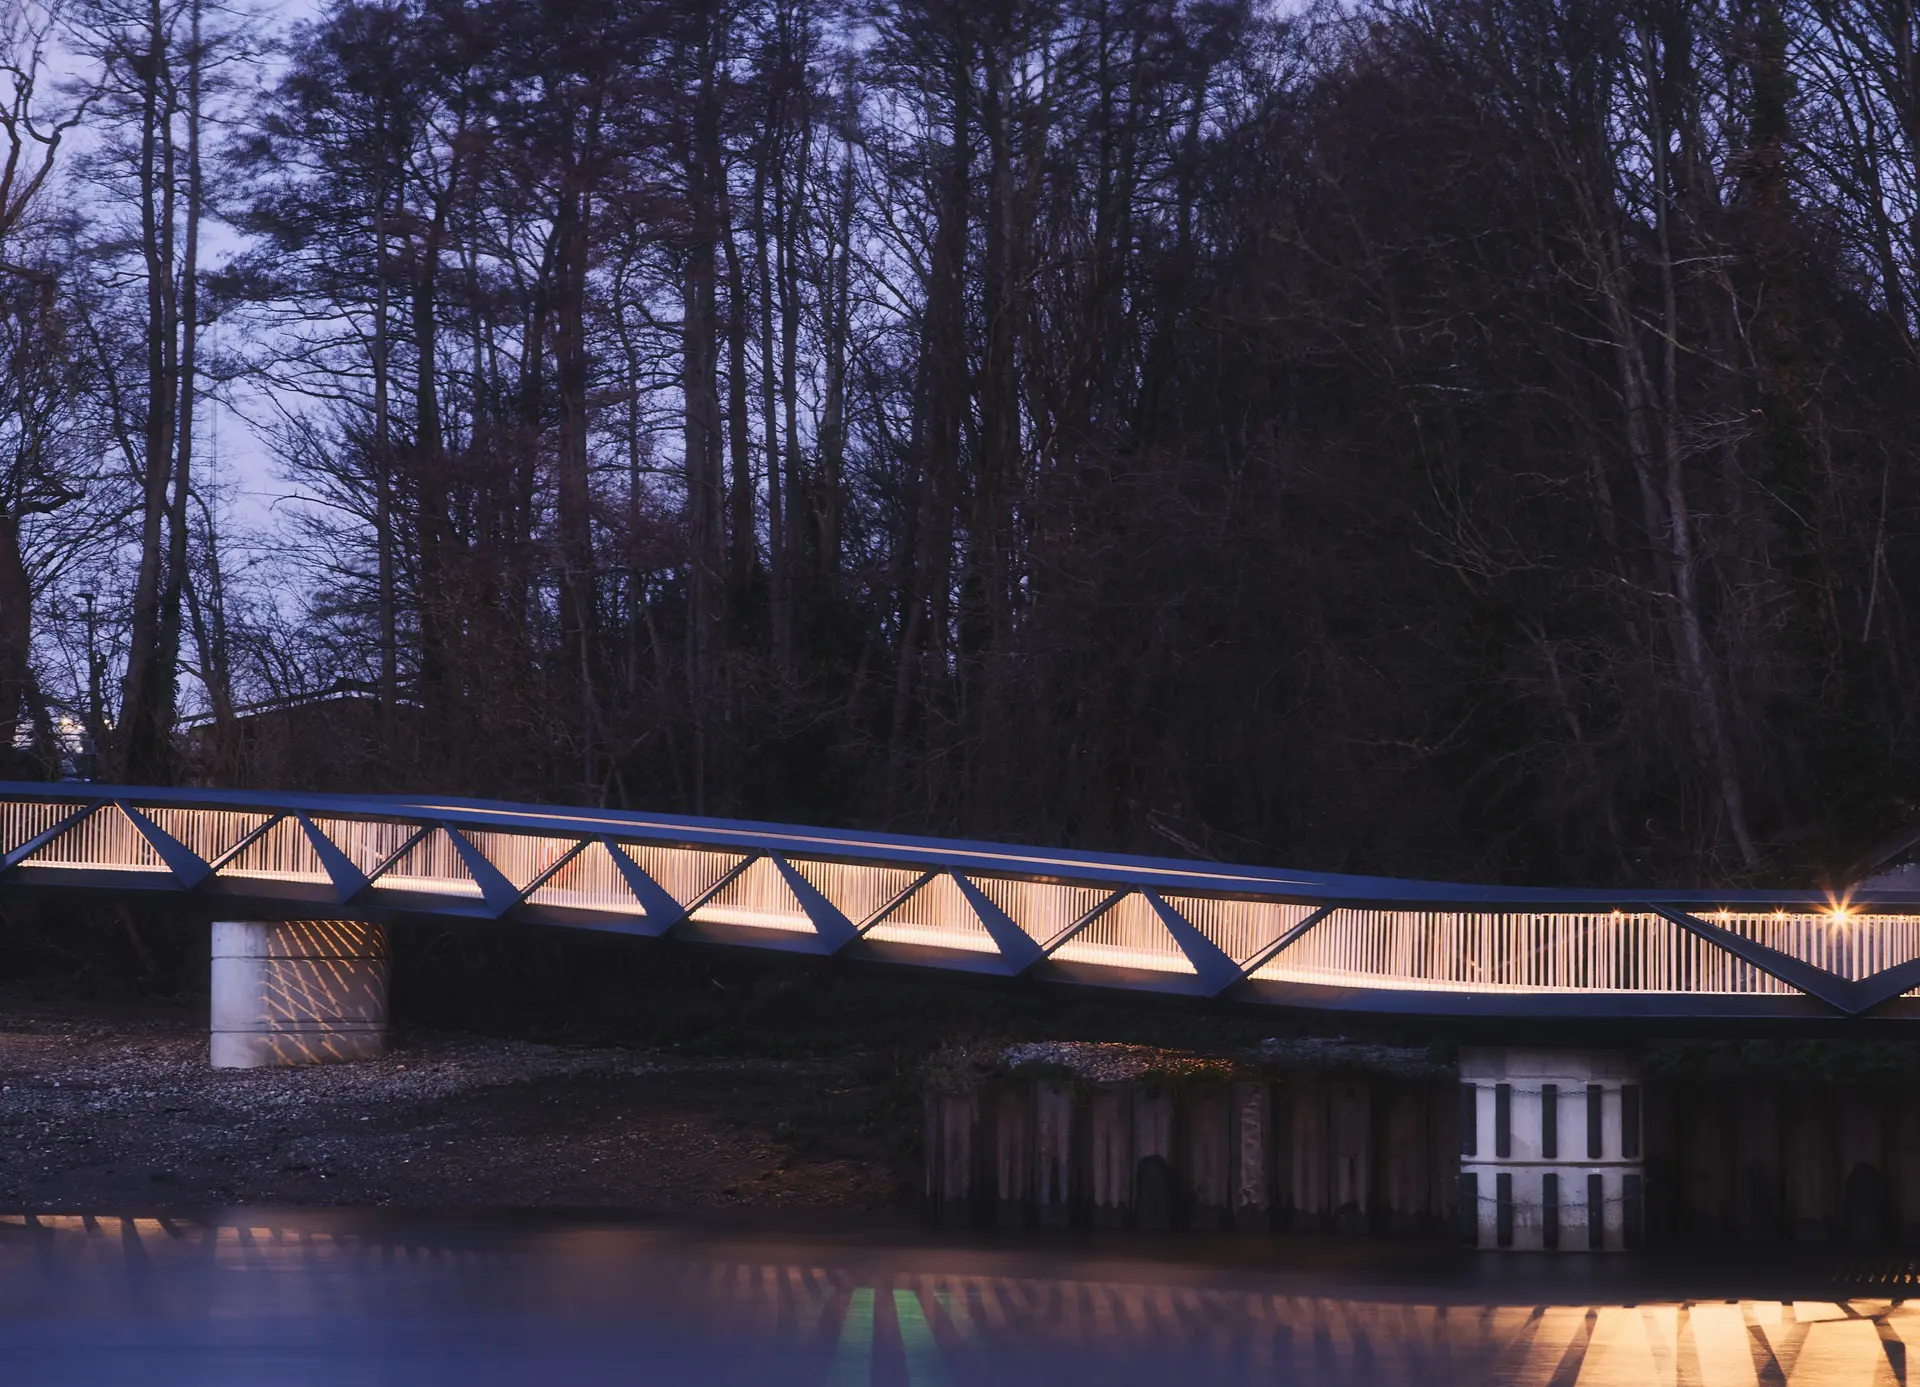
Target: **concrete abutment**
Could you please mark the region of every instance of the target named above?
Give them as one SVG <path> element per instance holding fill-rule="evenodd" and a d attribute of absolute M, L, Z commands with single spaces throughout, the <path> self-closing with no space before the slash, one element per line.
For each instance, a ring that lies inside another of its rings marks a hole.
<path fill-rule="evenodd" d="M 389 964 L 386 931 L 381 927 L 348 921 L 291 920 L 287 921 L 217 921 L 212 925 L 210 1059 L 214 1068 L 248 1068 L 375 1059 L 387 1051 Z"/>
<path fill-rule="evenodd" d="M 1462 1230 L 1468 1243 L 1486 1249 L 1584 1251 L 1615 1250 L 1638 1246 L 1644 1238 L 1645 1216 L 1643 1089 L 1633 1057 L 1627 1052 L 1476 1047 L 1461 1050 L 1459 1063 L 1462 1123 L 1460 1154 Z"/>

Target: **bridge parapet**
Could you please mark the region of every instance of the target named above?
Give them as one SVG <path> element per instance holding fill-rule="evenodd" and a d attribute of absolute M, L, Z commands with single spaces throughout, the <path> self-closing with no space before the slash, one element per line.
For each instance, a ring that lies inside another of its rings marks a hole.
<path fill-rule="evenodd" d="M 757 823 L 474 801 L 0 783 L 0 896 L 100 892 L 165 894 L 213 919 L 488 920 L 576 927 L 1112 987 L 1362 1013 L 1542 1019 L 1727 1021 L 1920 1018 L 1920 891 L 1885 892 L 1841 902 L 1817 892 L 1738 893 L 1530 890 L 1310 873 Z"/>

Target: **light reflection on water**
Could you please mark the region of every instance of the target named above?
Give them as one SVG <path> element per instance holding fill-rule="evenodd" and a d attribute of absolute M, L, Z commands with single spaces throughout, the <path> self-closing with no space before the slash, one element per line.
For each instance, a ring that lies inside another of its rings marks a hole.
<path fill-rule="evenodd" d="M 0 1381 L 15 1383 L 553 1383 L 794 1384 L 798 1387 L 945 1387 L 1028 1382 L 1056 1387 L 1130 1383 L 1501 1384 L 1548 1387 L 1905 1383 L 1908 1344 L 1920 1336 L 1920 1303 L 1832 1290 L 1833 1299 L 1642 1299 L 1629 1281 L 1577 1263 L 1483 1259 L 1461 1274 L 1387 1280 L 1283 1243 L 1270 1263 L 1159 1258 L 1133 1247 L 911 1245 L 606 1224 L 242 1211 L 204 1220 L 0 1214 Z"/>

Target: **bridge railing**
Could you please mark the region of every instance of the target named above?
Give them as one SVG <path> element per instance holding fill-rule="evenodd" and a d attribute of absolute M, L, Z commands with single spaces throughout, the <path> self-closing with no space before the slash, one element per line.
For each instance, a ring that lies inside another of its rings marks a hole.
<path fill-rule="evenodd" d="M 924 862 L 890 838 L 885 861 L 821 854 L 819 837 L 736 825 L 738 842 L 705 827 L 694 843 L 597 815 L 571 830 L 496 827 L 362 800 L 334 807 L 201 806 L 134 794 L 93 801 L 65 793 L 0 798 L 0 887 L 189 891 L 240 911 L 303 907 L 339 914 L 507 918 L 837 953 L 849 949 L 912 962 L 1017 973 L 1037 969 L 1086 981 L 1213 993 L 1235 988 L 1297 999 L 1301 989 L 1496 996 L 1578 994 L 1840 999 L 1834 1005 L 1878 1005 L 1858 989 L 1875 984 L 1891 998 L 1920 990 L 1901 970 L 1920 961 L 1920 914 L 1833 909 L 1709 910 L 1630 905 L 1610 910 L 1416 908 L 1344 902 L 1330 889 L 1204 891 L 1169 888 L 1165 863 L 1137 877 L 1101 858 L 1075 874 L 1019 870 L 1020 858 L 961 869 L 931 841 Z"/>
<path fill-rule="evenodd" d="M 1255 978 L 1328 984 L 1438 988 L 1467 991 L 1623 992 L 1792 995 L 1799 989 L 1653 912 L 1541 913 L 1478 913 L 1341 909 L 1254 974 Z M 1920 957 L 1920 916 L 1835 911 L 1749 914 L 1708 912 L 1706 922 L 1855 982 Z"/>

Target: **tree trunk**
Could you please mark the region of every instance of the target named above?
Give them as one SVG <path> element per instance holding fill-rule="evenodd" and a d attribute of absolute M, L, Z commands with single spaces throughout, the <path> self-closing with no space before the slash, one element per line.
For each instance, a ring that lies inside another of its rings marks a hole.
<path fill-rule="evenodd" d="M 837 194 L 823 314 L 825 337 L 825 387 L 819 445 L 820 461 L 817 495 L 819 567 L 831 587 L 837 587 L 841 567 L 840 538 L 847 436 L 848 340 L 851 329 L 850 306 L 853 214 L 855 205 L 853 164 L 850 150 L 843 158 Z"/>
<path fill-rule="evenodd" d="M 157 725 L 158 686 L 172 675 L 161 668 L 161 586 L 167 494 L 171 470 L 173 381 L 170 372 L 172 254 L 171 243 L 170 132 L 162 102 L 162 77 L 168 57 L 166 28 L 159 0 L 151 0 L 148 10 L 148 42 L 142 79 L 140 178 L 140 234 L 146 297 L 144 332 L 147 404 L 141 463 L 141 524 L 125 679 L 116 750 L 115 777 L 130 782 L 165 778 L 168 772 L 165 742 Z"/>
<path fill-rule="evenodd" d="M 696 813 L 704 812 L 708 794 L 708 728 L 716 686 L 724 592 L 724 487 L 721 476 L 722 438 L 717 375 L 716 249 L 718 240 L 715 177 L 721 170 L 715 34 L 710 26 L 701 43 L 701 69 L 687 160 L 690 231 L 683 282 L 683 368 L 685 477 L 688 507 L 690 611 L 688 631 L 690 694 L 694 712 L 695 736 L 693 788 Z"/>
<path fill-rule="evenodd" d="M 38 768 L 16 750 L 16 738 L 21 718 L 30 714 L 32 588 L 22 552 L 19 518 L 0 513 L 0 709 L 6 710 L 0 721 L 0 764 L 7 766 L 9 775 L 31 777 Z"/>
<path fill-rule="evenodd" d="M 556 255 L 555 373 L 560 409 L 559 444 L 556 471 L 557 516 L 563 572 L 562 617 L 569 666 L 578 669 L 591 621 L 593 561 L 588 462 L 588 362 L 585 319 L 587 284 L 590 193 L 582 184 L 586 175 L 582 157 L 574 155 L 565 173 L 555 228 Z"/>
<path fill-rule="evenodd" d="M 959 481 L 962 439 L 970 397 L 965 294 L 966 254 L 969 228 L 970 140 L 973 124 L 970 37 L 962 10 L 949 8 L 945 79 L 949 106 L 948 142 L 941 160 L 922 336 L 922 365 L 919 396 L 925 420 L 914 532 L 899 646 L 889 742 L 890 793 L 898 794 L 905 771 L 908 733 L 916 705 L 929 701 L 932 672 L 946 668 L 954 524 L 954 501 Z"/>
<path fill-rule="evenodd" d="M 371 358 L 374 421 L 371 458 L 375 487 L 375 527 L 379 692 L 384 738 L 391 755 L 397 741 L 398 675 L 399 662 L 391 427 L 389 241 L 386 217 L 388 196 L 384 175 L 378 178 L 374 187 L 375 295 Z"/>
<path fill-rule="evenodd" d="M 728 302 L 727 325 L 728 367 L 728 399 L 727 424 L 731 474 L 728 499 L 729 527 L 727 546 L 731 613 L 736 624 L 743 621 L 749 607 L 757 558 L 754 485 L 747 362 L 748 298 L 743 267 L 733 228 L 730 201 L 723 176 L 720 182 L 720 228 L 726 263 Z"/>
<path fill-rule="evenodd" d="M 224 579 L 219 557 L 219 542 L 211 510 L 203 507 L 207 543 L 206 562 L 206 601 L 201 600 L 198 583 L 188 582 L 185 593 L 202 679 L 208 695 L 213 729 L 213 753 L 204 769 L 217 784 L 230 784 L 247 772 L 242 760 L 232 681 L 230 653 L 225 612 Z"/>
<path fill-rule="evenodd" d="M 772 644 L 776 662 L 785 664 L 791 650 L 791 559 L 788 551 L 786 513 L 788 502 L 783 485 L 778 408 L 779 375 L 775 367 L 774 308 L 775 294 L 768 195 L 781 134 L 782 99 L 777 88 L 770 100 L 753 186 L 756 272 L 759 306 L 758 352 L 761 371 L 762 434 L 766 458 L 769 529 L 769 589 Z"/>
<path fill-rule="evenodd" d="M 159 641 L 161 678 L 155 686 L 155 730 L 170 742 L 176 717 L 177 677 L 181 648 L 184 594 L 190 585 L 190 511 L 197 384 L 198 290 L 197 269 L 200 224 L 204 199 L 201 163 L 201 3 L 195 0 L 191 9 L 187 107 L 187 188 L 184 233 L 178 277 L 177 366 L 178 406 L 174 416 L 175 454 L 168 522 L 169 532 Z"/>
<path fill-rule="evenodd" d="M 787 573 L 785 617 L 789 629 L 784 633 L 782 655 L 790 659 L 799 596 L 794 579 L 806 565 L 800 518 L 807 512 L 806 489 L 800 446 L 798 344 L 801 314 L 798 250 L 806 235 L 806 178 L 810 154 L 811 120 L 803 120 L 791 189 L 783 192 L 785 210 L 779 218 L 778 266 L 781 320 L 781 377 L 785 411 L 784 430 L 785 507 L 782 516 Z M 782 190 L 776 185 L 776 196 L 782 196 Z"/>

